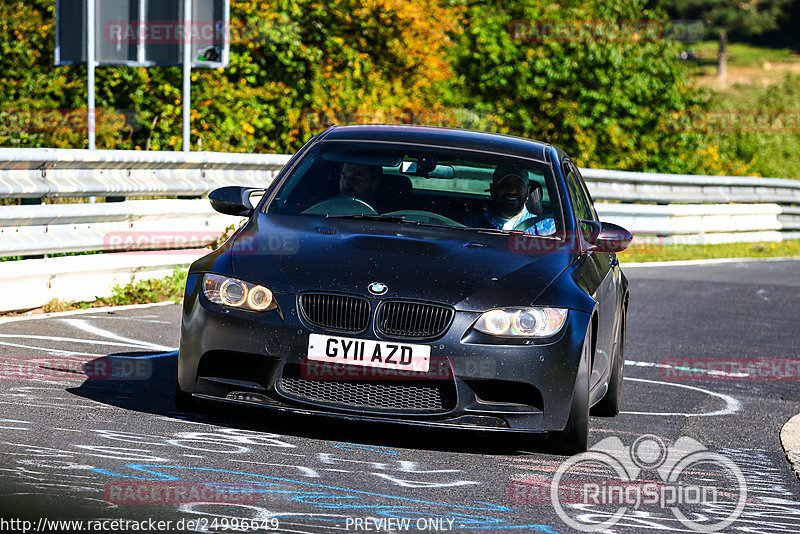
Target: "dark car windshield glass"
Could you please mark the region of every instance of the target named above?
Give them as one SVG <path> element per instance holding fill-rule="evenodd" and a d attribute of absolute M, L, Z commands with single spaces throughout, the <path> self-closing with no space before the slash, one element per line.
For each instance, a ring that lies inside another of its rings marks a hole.
<path fill-rule="evenodd" d="M 518 230 L 532 235 L 557 236 L 562 227 L 561 210 L 550 166 L 526 160 L 470 151 L 364 142 L 323 142 L 311 149 L 296 166 L 268 207 L 268 213 L 328 217 L 358 218 L 393 223 L 411 223 L 459 228 L 489 228 L 504 231 Z"/>

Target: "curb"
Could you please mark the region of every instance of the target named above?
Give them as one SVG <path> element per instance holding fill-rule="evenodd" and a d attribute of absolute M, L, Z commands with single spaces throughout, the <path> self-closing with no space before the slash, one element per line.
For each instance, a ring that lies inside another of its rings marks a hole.
<path fill-rule="evenodd" d="M 170 300 L 161 302 L 129 305 L 99 307 L 48 313 L 40 313 L 29 315 L 21 315 L 6 317 L 0 317 L 0 325 L 13 322 L 54 318 L 66 316 L 99 313 L 105 313 L 113 311 L 121 311 L 126 310 L 165 306 L 173 304 L 181 304 L 183 301 L 175 302 Z"/>
<path fill-rule="evenodd" d="M 799 260 L 799 257 L 749 258 L 723 258 L 707 259 L 685 260 L 654 261 L 650 262 L 639 262 L 627 260 L 621 261 L 620 265 L 624 268 L 641 267 L 687 266 L 709 265 L 713 265 L 729 263 L 758 262 L 769 262 Z"/>
<path fill-rule="evenodd" d="M 788 421 L 783 427 L 780 433 L 781 442 L 785 452 L 786 456 L 790 463 L 796 475 L 800 478 L 800 414 L 797 414 Z"/>

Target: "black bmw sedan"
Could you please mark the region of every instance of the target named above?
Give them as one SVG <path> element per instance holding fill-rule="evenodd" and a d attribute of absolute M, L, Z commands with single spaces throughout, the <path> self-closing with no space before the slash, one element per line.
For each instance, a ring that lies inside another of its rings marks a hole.
<path fill-rule="evenodd" d="M 248 218 L 225 244 L 191 266 L 186 286 L 175 398 L 179 409 L 190 409 L 199 399 L 356 420 L 450 428 L 546 435 L 557 449 L 573 453 L 587 448 L 590 409 L 596 415 L 616 415 L 620 406 L 628 283 L 614 254 L 626 248 L 632 236 L 619 226 L 599 221 L 581 174 L 566 153 L 554 146 L 517 137 L 442 128 L 364 125 L 330 128 L 307 143 L 264 190 L 229 186 L 210 193 L 211 204 L 219 212 Z"/>

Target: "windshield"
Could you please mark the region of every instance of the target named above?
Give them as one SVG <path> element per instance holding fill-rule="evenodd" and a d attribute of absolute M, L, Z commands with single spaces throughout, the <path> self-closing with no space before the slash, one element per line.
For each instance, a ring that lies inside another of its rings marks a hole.
<path fill-rule="evenodd" d="M 562 227 L 561 210 L 551 169 L 548 165 L 520 159 L 471 151 L 365 142 L 323 142 L 312 148 L 294 168 L 269 206 L 267 213 L 316 216 L 372 219 L 397 223 L 410 222 L 418 224 L 468 229 L 493 229 L 501 231 L 521 231 L 529 235 L 556 236 Z"/>

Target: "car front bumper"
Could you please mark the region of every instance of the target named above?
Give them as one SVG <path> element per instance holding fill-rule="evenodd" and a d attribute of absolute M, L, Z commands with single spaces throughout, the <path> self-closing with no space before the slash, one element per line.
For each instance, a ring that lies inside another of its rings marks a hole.
<path fill-rule="evenodd" d="M 187 282 L 178 363 L 178 382 L 180 389 L 198 398 L 288 412 L 323 415 L 353 420 L 513 432 L 545 432 L 562 430 L 568 418 L 584 336 L 591 318 L 588 313 L 570 310 L 566 325 L 554 338 L 531 344 L 502 345 L 470 330 L 480 312 L 456 311 L 452 324 L 444 335 L 432 341 L 406 343 L 430 345 L 432 370 L 424 374 L 402 375 L 371 374 L 359 369 L 354 373 L 353 366 L 316 367 L 307 360 L 309 333 L 343 335 L 313 327 L 299 317 L 296 295 L 275 293 L 280 312 L 250 312 L 222 307 L 208 301 L 199 291 L 202 274 L 191 273 Z M 371 325 L 366 332 L 348 337 L 386 340 L 376 334 Z"/>

